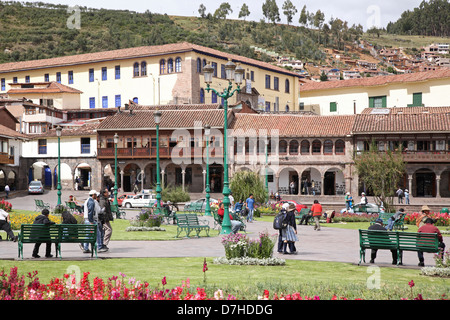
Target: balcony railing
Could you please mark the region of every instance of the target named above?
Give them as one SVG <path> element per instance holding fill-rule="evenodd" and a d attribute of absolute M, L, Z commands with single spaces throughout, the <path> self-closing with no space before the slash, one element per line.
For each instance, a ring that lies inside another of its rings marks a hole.
<path fill-rule="evenodd" d="M 0 153 L 0 164 L 14 164 L 14 157 L 9 155 L 10 154 L 4 153 Z"/>
<path fill-rule="evenodd" d="M 152 158 L 156 159 L 157 154 L 156 147 L 151 147 L 149 148 L 117 148 L 117 155 L 119 159 L 129 158 L 133 159 L 146 158 Z M 167 159 L 172 157 L 172 154 L 177 157 L 184 156 L 185 150 L 181 148 L 167 147 L 160 147 L 159 154 L 160 158 Z M 98 158 L 103 159 L 110 159 L 115 157 L 115 148 L 98 148 Z M 205 152 L 206 148 L 200 148 L 191 148 L 190 156 L 193 158 L 196 157 L 202 157 Z M 210 148 L 210 158 L 219 157 L 223 157 L 222 150 L 219 150 Z"/>
<path fill-rule="evenodd" d="M 405 162 L 450 162 L 450 151 L 407 151 L 403 152 L 403 157 Z"/>

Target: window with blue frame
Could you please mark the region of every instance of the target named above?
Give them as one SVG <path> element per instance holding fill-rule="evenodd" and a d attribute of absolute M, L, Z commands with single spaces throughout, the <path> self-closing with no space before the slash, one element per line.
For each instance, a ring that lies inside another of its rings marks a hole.
<path fill-rule="evenodd" d="M 266 112 L 270 112 L 270 108 L 271 106 L 270 102 L 265 102 L 266 109 L 265 110 Z"/>
<path fill-rule="evenodd" d="M 61 83 L 61 72 L 57 72 L 56 75 L 56 81 L 59 83 Z"/>
<path fill-rule="evenodd" d="M 49 78 L 49 74 L 45 74 L 44 77 L 44 82 L 49 82 L 50 81 Z"/>
<path fill-rule="evenodd" d="M 121 105 L 121 95 L 115 95 L 115 107 L 120 107 Z"/>
<path fill-rule="evenodd" d="M 73 71 L 68 71 L 68 82 L 69 84 L 73 84 L 74 82 L 74 78 Z"/>
<path fill-rule="evenodd" d="M 26 83 L 30 83 L 30 76 L 25 76 L 25 81 Z"/>
<path fill-rule="evenodd" d="M 169 73 L 173 73 L 174 69 L 173 60 L 171 57 L 169 60 L 168 58 L 167 68 L 167 72 Z"/>
<path fill-rule="evenodd" d="M 38 154 L 47 154 L 47 140 L 45 139 L 39 139 L 38 142 Z"/>
<path fill-rule="evenodd" d="M 107 79 L 107 67 L 102 67 L 102 81 L 106 81 Z"/>
<path fill-rule="evenodd" d="M 89 100 L 89 107 L 91 108 L 95 108 L 95 97 L 90 97 Z"/>
<path fill-rule="evenodd" d="M 1 91 L 5 91 L 6 89 L 6 82 L 5 78 L 2 78 L 1 81 Z"/>
<path fill-rule="evenodd" d="M 120 79 L 121 75 L 120 72 L 120 66 L 115 66 L 115 79 Z"/>
<path fill-rule="evenodd" d="M 181 58 L 179 57 L 178 56 L 175 60 L 175 72 L 179 72 L 177 73 L 181 72 Z"/>
<path fill-rule="evenodd" d="M 265 87 L 266 89 L 270 89 L 271 87 L 270 83 L 271 79 L 271 76 L 270 75 L 266 75 L 265 78 Z"/>
<path fill-rule="evenodd" d="M 107 96 L 103 96 L 102 99 L 102 107 L 104 108 L 108 108 L 108 98 Z"/>
<path fill-rule="evenodd" d="M 89 154 L 90 152 L 90 138 L 82 138 L 80 139 L 81 145 L 81 154 Z"/>
<path fill-rule="evenodd" d="M 94 82 L 94 69 L 89 69 L 89 82 Z"/>
<path fill-rule="evenodd" d="M 133 77 L 139 77 L 139 63 L 137 62 L 135 62 L 133 66 Z"/>
<path fill-rule="evenodd" d="M 278 92 L 279 88 L 279 79 L 278 77 L 274 77 L 274 90 L 277 90 Z"/>
<path fill-rule="evenodd" d="M 214 70 L 213 72 L 213 76 L 216 77 L 218 76 L 218 67 L 216 62 L 212 62 L 212 64 L 211 64 Z"/>
<path fill-rule="evenodd" d="M 13 77 L 13 82 L 14 84 L 18 83 L 18 78 L 17 77 Z"/>
<path fill-rule="evenodd" d="M 217 94 L 214 92 L 212 92 L 212 96 L 211 101 L 213 103 L 217 103 Z"/>
<path fill-rule="evenodd" d="M 285 84 L 285 93 L 290 93 L 290 84 L 289 79 L 286 79 Z"/>
<path fill-rule="evenodd" d="M 221 64 L 221 77 L 222 79 L 226 79 L 226 75 L 225 66 L 224 64 Z"/>
<path fill-rule="evenodd" d="M 144 62 L 141 62 L 141 76 L 147 76 L 147 65 L 146 61 L 142 61 Z"/>
<path fill-rule="evenodd" d="M 200 58 L 197 58 L 197 73 L 201 73 L 202 71 L 202 63 Z"/>
<path fill-rule="evenodd" d="M 205 92 L 203 88 L 201 88 L 200 91 L 200 103 L 203 104 L 205 103 Z"/>
<path fill-rule="evenodd" d="M 165 74 L 166 70 L 166 62 L 163 58 L 160 62 L 160 74 Z"/>

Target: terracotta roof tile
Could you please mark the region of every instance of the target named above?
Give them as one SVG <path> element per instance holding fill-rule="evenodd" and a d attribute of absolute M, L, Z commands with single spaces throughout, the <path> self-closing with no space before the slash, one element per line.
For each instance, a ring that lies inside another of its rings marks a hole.
<path fill-rule="evenodd" d="M 158 105 L 156 106 L 142 105 L 134 103 L 130 103 L 129 105 L 129 109 L 136 110 L 157 110 L 155 109 L 164 110 L 199 110 L 218 109 L 220 108 L 220 104 L 188 104 L 166 105 Z"/>
<path fill-rule="evenodd" d="M 327 116 L 315 116 L 297 115 L 281 114 L 277 115 L 273 114 L 268 115 L 262 114 L 236 114 L 231 126 L 234 129 L 233 136 L 244 136 L 248 135 L 248 131 L 253 129 L 257 132 L 261 129 L 267 130 L 269 135 L 271 130 L 278 130 L 280 137 L 319 137 L 338 136 L 342 137 L 351 133 L 355 116 L 353 115 Z"/>
<path fill-rule="evenodd" d="M 390 114 L 413 114 L 434 113 L 450 113 L 450 106 L 446 106 L 448 107 L 398 107 L 385 109 L 381 109 L 382 111 L 387 112 Z M 365 114 L 371 114 L 375 112 L 380 109 L 369 108 L 366 108 L 360 113 Z"/>
<path fill-rule="evenodd" d="M 3 125 L 0 125 L 0 136 L 6 137 L 9 138 L 15 138 L 28 139 L 28 136 L 26 135 L 9 128 Z"/>
<path fill-rule="evenodd" d="M 317 82 L 309 82 L 300 86 L 300 92 L 304 92 L 316 90 L 339 89 L 343 88 L 356 87 L 379 86 L 394 83 L 414 82 L 435 79 L 439 79 L 450 78 L 450 68 L 443 68 L 443 69 L 431 71 L 411 73 L 398 75 L 382 76 L 346 80 Z"/>
<path fill-rule="evenodd" d="M 450 113 L 423 113 L 421 114 L 397 114 L 379 115 L 361 114 L 356 116 L 353 128 L 353 134 L 389 133 L 436 132 L 441 132 L 450 133 Z"/>
<path fill-rule="evenodd" d="M 211 109 L 207 110 L 162 110 L 160 129 L 166 129 L 189 128 L 197 128 L 196 122 L 198 122 L 202 128 L 206 124 L 218 128 L 223 127 L 224 119 L 224 110 L 220 109 L 214 110 Z M 133 110 L 132 112 L 128 111 L 124 111 L 108 117 L 102 122 L 98 128 L 98 131 L 123 130 L 143 130 L 154 129 L 156 126 L 154 120 L 153 110 Z M 228 111 L 228 116 L 229 122 L 232 117 L 233 111 Z"/>
<path fill-rule="evenodd" d="M 167 54 L 179 52 L 184 52 L 195 51 L 210 55 L 233 59 L 233 60 L 257 66 L 262 68 L 266 68 L 294 76 L 300 77 L 300 75 L 283 68 L 264 62 L 233 54 L 226 53 L 218 50 L 185 42 L 153 46 L 146 46 L 122 49 L 84 54 L 59 57 L 47 59 L 25 61 L 0 64 L 0 73 L 11 72 L 22 70 L 38 69 L 39 68 L 64 66 L 91 63 L 105 61 L 137 58 Z"/>
<path fill-rule="evenodd" d="M 62 84 L 57 82 L 50 82 L 45 86 L 47 87 L 25 88 L 14 88 L 10 89 L 7 93 L 10 95 L 11 94 L 18 94 L 45 93 L 73 93 L 78 94 L 83 92 L 81 91 L 73 88 Z M 28 83 L 28 85 L 33 85 L 33 83 Z"/>

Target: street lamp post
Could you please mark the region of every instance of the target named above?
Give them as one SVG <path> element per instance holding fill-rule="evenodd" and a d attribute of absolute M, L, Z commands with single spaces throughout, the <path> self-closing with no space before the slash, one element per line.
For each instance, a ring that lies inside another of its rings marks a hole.
<path fill-rule="evenodd" d="M 245 70 L 239 65 L 234 64 L 230 59 L 225 66 L 226 79 L 229 81 L 228 87 L 221 93 L 210 87 L 214 70 L 214 68 L 209 64 L 203 68 L 204 76 L 204 80 L 207 86 L 206 91 L 212 91 L 224 100 L 224 148 L 223 146 L 224 154 L 224 182 L 223 191 L 224 215 L 222 225 L 221 234 L 227 234 L 231 233 L 231 222 L 229 216 L 229 209 L 230 201 L 229 196 L 230 194 L 228 172 L 227 145 L 227 131 L 228 121 L 227 117 L 228 109 L 228 99 L 232 97 L 235 92 L 240 92 L 240 86 L 242 83 Z M 237 88 L 233 90 L 232 80 L 236 82 Z"/>
<path fill-rule="evenodd" d="M 115 175 L 114 194 L 114 198 L 113 205 L 118 206 L 118 201 L 117 197 L 118 193 L 118 185 L 117 180 L 118 182 L 118 177 L 117 154 L 117 150 L 119 139 L 119 137 L 117 133 L 116 132 L 114 136 L 115 154 Z"/>
<path fill-rule="evenodd" d="M 210 191 L 209 170 L 209 152 L 210 132 L 210 127 L 207 123 L 204 128 L 205 132 L 206 142 L 206 199 L 205 216 L 211 216 L 210 197 Z"/>
<path fill-rule="evenodd" d="M 160 165 L 159 144 L 159 126 L 161 119 L 161 111 L 157 109 L 157 110 L 154 111 L 154 119 L 156 126 L 156 139 L 157 145 L 156 149 L 157 153 L 156 166 L 157 166 L 156 170 L 157 176 L 156 197 L 157 205 L 157 213 L 161 213 L 161 190 L 162 192 L 160 181 Z"/>
<path fill-rule="evenodd" d="M 58 138 L 58 173 L 57 192 L 57 198 L 58 196 L 57 202 L 57 206 L 61 205 L 61 171 L 60 148 L 60 139 L 62 131 L 62 128 L 58 125 L 56 129 L 56 133 Z"/>
<path fill-rule="evenodd" d="M 268 202 L 270 197 L 269 195 L 268 180 L 268 149 L 269 141 L 267 138 L 265 141 L 265 178 L 266 197 L 266 202 Z"/>

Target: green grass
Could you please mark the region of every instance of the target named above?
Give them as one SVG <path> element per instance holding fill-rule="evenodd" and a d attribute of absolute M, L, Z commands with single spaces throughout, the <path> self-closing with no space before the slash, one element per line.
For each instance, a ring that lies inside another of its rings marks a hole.
<path fill-rule="evenodd" d="M 211 258 L 207 258 L 208 268 L 205 285 L 203 271 L 203 257 L 199 258 L 149 258 L 127 259 L 105 259 L 82 261 L 0 261 L 0 269 L 9 270 L 12 266 L 17 266 L 21 275 L 38 269 L 38 277 L 42 283 L 47 283 L 54 277 L 62 277 L 64 273 L 70 273 L 78 269 L 81 275 L 85 272 L 90 272 L 89 278 L 99 277 L 105 280 L 113 276 L 120 276 L 120 272 L 128 278 L 149 282 L 152 287 L 159 287 L 164 276 L 167 280 L 167 288 L 171 288 L 182 284 L 182 281 L 189 279 L 193 290 L 198 286 L 206 288 L 211 293 L 218 289 L 222 289 L 227 294 L 231 294 L 239 298 L 256 299 L 258 295 L 262 295 L 265 289 L 272 293 L 289 293 L 300 292 L 302 296 L 306 295 L 311 296 L 317 295 L 324 299 L 330 299 L 334 294 L 352 299 L 360 298 L 376 300 L 410 298 L 410 289 L 407 282 L 415 280 L 414 294 L 421 293 L 425 299 L 439 299 L 443 293 L 449 296 L 450 279 L 427 277 L 420 275 L 420 271 L 416 269 L 391 268 L 371 269 L 346 263 L 319 262 L 309 261 L 287 260 L 285 266 L 278 267 L 214 265 Z M 369 286 L 374 277 L 380 280 L 378 288 L 371 290 Z"/>

